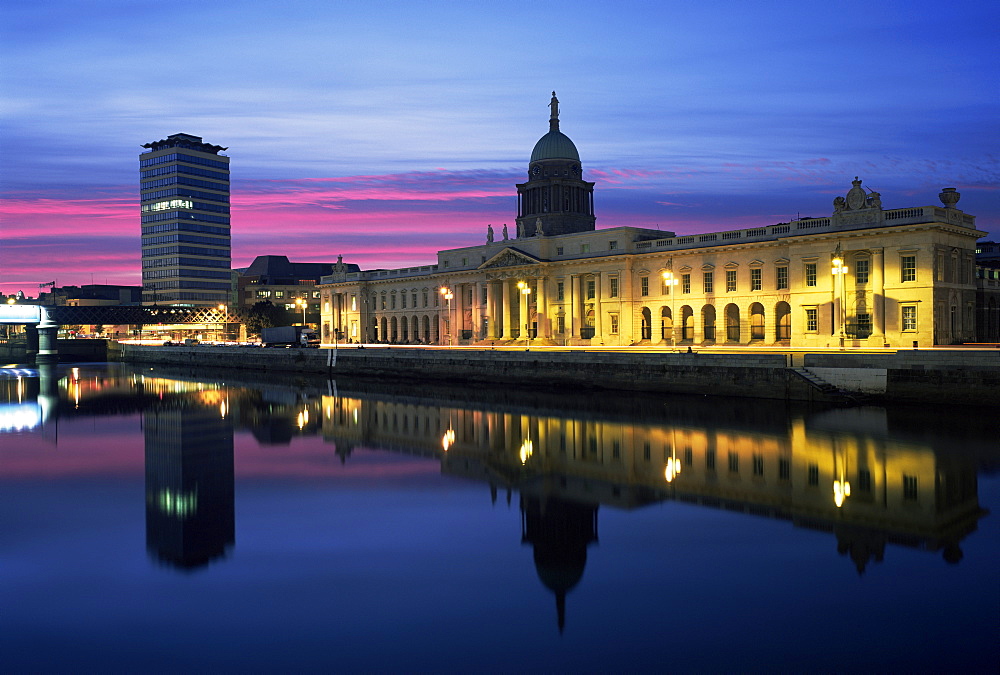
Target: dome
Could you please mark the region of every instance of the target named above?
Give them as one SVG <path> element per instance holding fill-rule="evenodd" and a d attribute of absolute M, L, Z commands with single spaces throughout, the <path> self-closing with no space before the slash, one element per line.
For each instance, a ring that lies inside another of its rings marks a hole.
<path fill-rule="evenodd" d="M 562 159 L 580 161 L 578 150 L 570 138 L 558 130 L 552 130 L 539 139 L 535 145 L 531 155 L 530 162 L 549 159 Z"/>

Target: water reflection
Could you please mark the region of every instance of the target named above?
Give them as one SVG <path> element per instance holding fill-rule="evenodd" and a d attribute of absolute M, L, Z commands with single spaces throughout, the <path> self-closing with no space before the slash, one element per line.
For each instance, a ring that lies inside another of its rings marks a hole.
<path fill-rule="evenodd" d="M 344 464 L 356 448 L 421 455 L 439 461 L 444 474 L 480 482 L 495 501 L 499 492 L 519 493 L 522 543 L 532 546 L 538 577 L 555 595 L 559 626 L 564 625 L 566 596 L 584 575 L 588 547 L 598 540 L 597 519 L 600 507 L 629 510 L 669 501 L 787 521 L 795 527 L 829 533 L 835 550 L 860 572 L 885 559 L 888 545 L 936 553 L 951 564 L 963 558 L 961 544 L 984 514 L 977 495 L 977 467 L 983 459 L 996 463 L 995 441 L 977 417 L 926 419 L 930 412 L 868 408 L 814 410 L 776 402 L 618 396 L 602 399 L 589 395 L 484 390 L 476 391 L 318 381 L 241 382 L 179 371 L 129 371 L 108 366 L 66 370 L 2 371 L 3 431 L 54 436 L 61 418 L 141 411 L 144 431 L 147 547 L 157 560 L 187 571 L 224 558 L 235 544 L 234 471 L 234 430 L 249 430 L 260 444 L 288 444 L 294 437 L 320 434 Z"/>

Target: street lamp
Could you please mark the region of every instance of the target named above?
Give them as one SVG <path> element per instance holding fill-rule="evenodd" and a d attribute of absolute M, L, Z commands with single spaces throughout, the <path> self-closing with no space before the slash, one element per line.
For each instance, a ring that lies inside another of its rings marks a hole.
<path fill-rule="evenodd" d="M 529 318 L 529 297 L 532 291 L 528 283 L 524 281 L 519 281 L 517 284 L 517 288 L 519 289 L 523 299 L 524 329 L 524 333 L 527 351 L 530 347 Z"/>
<path fill-rule="evenodd" d="M 225 304 L 221 304 L 217 306 L 221 314 L 220 319 L 220 341 L 224 341 L 226 338 L 226 321 L 228 312 L 227 311 L 227 307 Z"/>
<path fill-rule="evenodd" d="M 308 305 L 307 301 L 303 298 L 296 298 L 294 304 L 302 309 L 302 325 L 305 326 L 306 324 L 306 310 Z"/>
<path fill-rule="evenodd" d="M 831 271 L 834 276 L 834 293 L 838 302 L 839 308 L 837 312 L 837 319 L 839 323 L 839 338 L 840 346 L 844 348 L 845 340 L 845 324 L 846 316 L 844 304 L 844 292 L 846 284 L 846 276 L 848 272 L 848 268 L 844 263 L 841 250 L 839 243 L 831 262 L 832 266 Z M 839 294 L 837 288 L 837 280 L 840 279 L 840 289 Z"/>
<path fill-rule="evenodd" d="M 449 346 L 453 345 L 452 344 L 451 319 L 451 302 L 454 296 L 452 290 L 448 287 L 440 287 L 440 293 L 447 301 L 447 309 L 446 322 Z"/>
<path fill-rule="evenodd" d="M 662 273 L 663 285 L 665 290 L 670 296 L 670 304 L 672 328 L 671 333 L 671 344 L 673 344 L 673 339 L 675 331 L 673 324 L 676 320 L 674 313 L 674 300 L 675 292 L 671 289 L 679 284 L 679 280 L 674 276 L 672 270 L 667 270 Z M 661 316 L 661 338 L 666 340 L 666 335 L 663 334 L 662 320 Z"/>

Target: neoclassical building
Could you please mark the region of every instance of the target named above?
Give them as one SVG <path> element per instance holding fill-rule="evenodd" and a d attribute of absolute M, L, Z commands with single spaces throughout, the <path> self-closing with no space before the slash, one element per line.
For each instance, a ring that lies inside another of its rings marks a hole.
<path fill-rule="evenodd" d="M 535 144 L 528 166 L 528 181 L 517 186 L 516 232 L 489 230 L 483 245 L 438 251 L 437 263 L 407 268 L 351 271 L 343 264 L 321 279 L 321 328 L 324 341 L 458 345 L 527 344 L 586 345 L 778 345 L 799 348 L 932 346 L 975 340 L 976 330 L 976 240 L 986 234 L 975 229 L 975 218 L 955 208 L 960 196 L 954 188 L 943 188 L 939 205 L 884 210 L 879 193 L 867 191 L 857 177 L 846 194 L 835 199 L 830 217 L 802 219 L 768 226 L 688 235 L 631 227 L 595 229 L 592 183 L 584 181 L 579 154 L 573 141 L 559 130 L 558 102 L 553 91 L 549 132 Z"/>

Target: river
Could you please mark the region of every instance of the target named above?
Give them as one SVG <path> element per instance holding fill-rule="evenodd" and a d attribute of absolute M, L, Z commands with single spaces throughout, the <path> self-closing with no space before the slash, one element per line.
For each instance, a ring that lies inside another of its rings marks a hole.
<path fill-rule="evenodd" d="M 412 381 L 372 382 L 112 364 L 61 365 L 42 368 L 6 366 L 0 376 L 0 663 L 6 672 L 349 671 L 480 672 L 827 671 L 992 672 L 998 662 L 1000 618 L 1000 450 L 995 410 L 945 407 L 819 407 L 785 401 L 476 387 L 453 388 Z"/>

